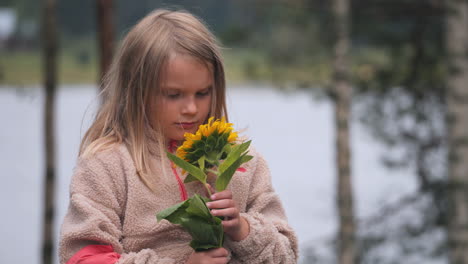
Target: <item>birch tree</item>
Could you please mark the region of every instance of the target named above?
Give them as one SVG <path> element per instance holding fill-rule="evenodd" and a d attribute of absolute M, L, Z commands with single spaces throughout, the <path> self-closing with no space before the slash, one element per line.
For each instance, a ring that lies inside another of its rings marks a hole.
<path fill-rule="evenodd" d="M 45 0 L 43 8 L 42 39 L 43 37 L 43 61 L 45 94 L 44 113 L 44 133 L 45 161 L 44 184 L 44 203 L 42 235 L 42 264 L 52 264 L 53 260 L 54 244 L 54 234 L 55 198 L 55 184 L 56 180 L 55 173 L 55 133 L 54 118 L 57 71 L 57 51 L 56 16 L 56 0 Z"/>
<path fill-rule="evenodd" d="M 354 263 L 356 252 L 354 240 L 355 234 L 355 228 L 353 208 L 353 200 L 351 179 L 350 152 L 350 132 L 349 125 L 351 98 L 352 92 L 349 80 L 349 69 L 347 60 L 349 47 L 349 0 L 332 0 L 332 11 L 335 35 L 333 51 L 334 52 L 333 69 L 334 73 L 332 83 L 332 92 L 335 103 L 336 154 L 337 174 L 337 207 L 339 218 L 339 223 L 337 256 L 339 264 L 349 264 Z"/>
<path fill-rule="evenodd" d="M 468 148 L 468 32 L 468 1 L 456 0 L 446 0 L 446 44 L 448 73 L 446 86 L 447 90 L 446 96 L 447 108 L 448 164 L 448 195 L 449 201 L 448 224 L 448 244 L 450 263 L 455 264 L 468 263 Z"/>

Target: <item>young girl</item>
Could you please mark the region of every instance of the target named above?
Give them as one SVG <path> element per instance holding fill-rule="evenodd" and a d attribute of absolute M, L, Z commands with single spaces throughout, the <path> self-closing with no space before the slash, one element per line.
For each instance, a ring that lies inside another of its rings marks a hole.
<path fill-rule="evenodd" d="M 98 112 L 95 120 L 85 135 L 81 144 L 79 157 L 70 186 L 70 204 L 62 226 L 60 238 L 60 263 L 69 263 L 291 263 L 297 262 L 297 241 L 293 231 L 288 225 L 280 200 L 273 190 L 267 165 L 261 155 L 251 149 L 249 154 L 255 157 L 235 173 L 227 190 L 213 194 L 208 205 L 213 215 L 224 217 L 223 225 L 226 235 L 224 247 L 195 253 L 189 245 L 191 238 L 182 228 L 165 220 L 157 222 L 155 214 L 197 193 L 204 194 L 204 186 L 195 182 L 184 184 L 181 171 L 172 166 L 165 153 L 165 149 L 173 152 L 184 139 L 184 132 L 193 133 L 212 116 L 216 118 L 227 117 L 225 98 L 225 77 L 219 49 L 213 36 L 201 22 L 190 13 L 156 10 L 140 21 L 127 35 L 104 82 L 104 101 Z"/>

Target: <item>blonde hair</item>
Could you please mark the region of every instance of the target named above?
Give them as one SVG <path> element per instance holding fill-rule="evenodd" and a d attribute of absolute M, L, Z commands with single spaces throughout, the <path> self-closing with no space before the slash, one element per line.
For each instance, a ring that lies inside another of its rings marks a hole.
<path fill-rule="evenodd" d="M 218 118 L 227 117 L 227 112 L 225 98 L 225 74 L 219 47 L 215 38 L 200 19 L 185 11 L 154 10 L 131 29 L 123 40 L 110 68 L 103 80 L 102 104 L 97 113 L 94 121 L 83 137 L 80 147 L 79 156 L 92 155 L 115 144 L 124 143 L 127 147 L 135 165 L 138 175 L 149 188 L 153 190 L 150 178 L 152 168 L 149 163 L 151 153 L 150 144 L 156 142 L 160 151 L 165 149 L 166 143 L 158 128 L 151 127 L 148 117 L 148 104 L 156 102 L 154 98 L 158 96 L 164 67 L 171 55 L 176 54 L 190 55 L 204 63 L 211 69 L 214 79 L 211 107 L 209 115 Z M 160 156 L 161 162 L 164 157 Z"/>

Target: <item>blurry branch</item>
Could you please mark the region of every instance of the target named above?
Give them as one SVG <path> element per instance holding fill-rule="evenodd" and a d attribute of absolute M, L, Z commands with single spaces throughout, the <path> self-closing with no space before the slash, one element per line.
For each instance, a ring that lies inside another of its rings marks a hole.
<path fill-rule="evenodd" d="M 436 232 L 445 233 L 447 208 L 447 177 L 445 160 L 446 150 L 446 132 L 445 128 L 446 106 L 443 79 L 445 73 L 443 69 L 442 38 L 442 28 L 443 10 L 437 1 L 411 0 L 377 1 L 353 1 L 353 12 L 357 17 L 355 39 L 378 48 L 389 57 L 388 63 L 376 69 L 372 79 L 364 81 L 357 80 L 358 93 L 361 98 L 361 117 L 372 133 L 389 148 L 384 157 L 390 166 L 414 168 L 418 188 L 417 192 L 403 197 L 398 201 L 384 207 L 360 225 L 366 228 L 359 233 L 360 249 L 359 256 L 361 263 L 405 263 L 404 257 L 419 257 L 422 261 L 426 258 L 442 257 L 446 254 L 444 237 L 428 242 L 426 237 Z M 383 249 L 389 244 L 406 255 L 384 256 Z M 412 216 L 405 215 L 404 211 L 414 211 Z M 387 231 L 391 225 L 396 232 Z M 369 231 L 374 226 L 375 232 Z M 420 249 L 425 246 L 425 253 Z"/>
<path fill-rule="evenodd" d="M 355 1 L 351 1 L 353 10 L 364 16 L 366 20 L 370 20 L 375 21 L 400 18 L 406 19 L 409 16 L 439 16 L 443 9 L 442 1 L 436 0 L 359 0 Z"/>
<path fill-rule="evenodd" d="M 422 199 L 423 194 L 419 193 L 411 193 L 401 197 L 396 201 L 387 204 L 378 209 L 378 212 L 374 213 L 373 215 L 368 217 L 364 219 L 359 220 L 360 226 L 369 227 L 378 225 L 384 222 L 388 219 L 397 214 L 401 211 L 414 205 L 418 200 Z M 441 191 L 445 188 L 446 184 L 437 183 L 430 187 L 437 189 Z"/>
<path fill-rule="evenodd" d="M 113 4 L 113 0 L 96 0 L 97 8 L 98 34 L 99 43 L 100 65 L 100 76 L 99 83 L 101 82 L 104 76 L 108 70 L 111 64 L 112 60 L 114 45 L 114 34 L 113 11 L 114 11 Z M 102 89 L 101 85 L 98 86 Z"/>
<path fill-rule="evenodd" d="M 55 101 L 57 74 L 57 51 L 56 6 L 55 0 L 45 0 L 43 10 L 43 22 L 42 26 L 44 55 L 43 60 L 45 97 L 44 112 L 44 134 L 45 160 L 44 188 L 43 192 L 44 198 L 43 203 L 44 209 L 43 213 L 42 262 L 44 264 L 53 264 L 54 238 L 54 232 L 53 228 L 55 213 L 55 183 L 56 179 L 55 168 L 55 124 L 54 120 L 55 108 Z"/>

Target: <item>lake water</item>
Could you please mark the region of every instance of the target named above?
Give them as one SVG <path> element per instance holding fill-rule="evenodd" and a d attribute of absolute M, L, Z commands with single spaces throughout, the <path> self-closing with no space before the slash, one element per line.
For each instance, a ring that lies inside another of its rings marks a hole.
<path fill-rule="evenodd" d="M 253 145 L 264 155 L 270 166 L 273 184 L 283 203 L 290 223 L 297 233 L 301 247 L 321 242 L 332 237 L 336 229 L 333 107 L 327 100 L 318 100 L 311 92 L 302 91 L 286 93 L 268 87 L 241 86 L 229 88 L 228 105 L 231 120 L 238 129 L 246 128 L 244 134 L 253 140 Z M 43 99 L 42 90 L 36 87 L 18 88 L 0 87 L 0 164 L 2 180 L 0 187 L 1 234 L 0 263 L 40 263 L 40 251 L 42 208 L 43 170 L 43 128 L 42 123 Z M 391 172 L 380 163 L 380 156 L 386 149 L 375 142 L 357 122 L 353 121 L 351 126 L 352 146 L 352 173 L 356 212 L 360 219 L 375 213 L 382 201 L 393 200 L 415 190 L 416 184 L 410 171 Z M 92 115 L 92 105 L 96 100 L 96 86 L 70 86 L 58 91 L 56 109 L 57 162 L 58 166 L 56 235 L 68 205 L 68 186 L 76 159 L 79 143 Z"/>

